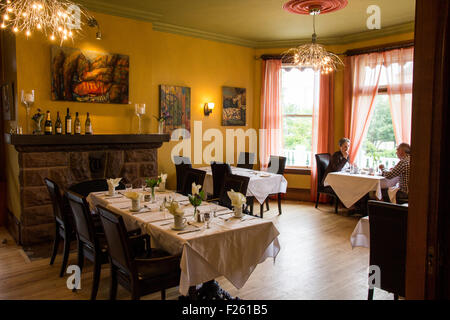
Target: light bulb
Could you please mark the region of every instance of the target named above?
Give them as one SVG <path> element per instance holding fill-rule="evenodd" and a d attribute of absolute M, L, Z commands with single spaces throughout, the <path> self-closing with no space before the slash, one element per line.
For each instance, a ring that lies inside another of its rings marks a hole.
<path fill-rule="evenodd" d="M 3 22 L 1 25 L 2 30 L 3 29 L 7 27 L 6 26 Z"/>
<path fill-rule="evenodd" d="M 6 14 L 5 13 L 3 17 L 4 19 L 5 20 L 9 20 L 9 16 Z"/>
<path fill-rule="evenodd" d="M 28 29 L 26 32 L 27 37 L 28 36 L 32 35 L 31 34 L 31 33 Z"/>
<path fill-rule="evenodd" d="M 41 24 L 38 24 L 37 27 L 37 29 L 41 29 Z"/>
<path fill-rule="evenodd" d="M 14 32 L 18 32 L 19 31 L 17 27 L 14 27 L 13 30 Z"/>
<path fill-rule="evenodd" d="M 55 36 L 53 35 L 51 35 L 50 38 L 51 41 L 54 41 L 55 40 Z"/>
<path fill-rule="evenodd" d="M 7 12 L 13 12 L 13 9 L 11 8 L 7 8 Z"/>

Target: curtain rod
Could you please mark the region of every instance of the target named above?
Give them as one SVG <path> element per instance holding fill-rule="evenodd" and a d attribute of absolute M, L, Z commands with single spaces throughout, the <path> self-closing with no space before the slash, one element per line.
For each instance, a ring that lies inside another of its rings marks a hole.
<path fill-rule="evenodd" d="M 351 56 L 365 54 L 371 53 L 388 51 L 397 49 L 414 47 L 414 41 L 407 40 L 409 41 L 406 41 L 398 42 L 376 46 L 362 48 L 347 50 L 344 54 L 347 56 Z"/>

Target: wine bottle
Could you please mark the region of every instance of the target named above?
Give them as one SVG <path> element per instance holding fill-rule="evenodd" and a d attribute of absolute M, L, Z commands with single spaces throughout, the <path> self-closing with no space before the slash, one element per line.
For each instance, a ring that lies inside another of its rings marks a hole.
<path fill-rule="evenodd" d="M 78 112 L 76 112 L 76 116 L 74 124 L 75 134 L 76 135 L 82 134 L 81 133 L 81 123 L 79 119 Z"/>
<path fill-rule="evenodd" d="M 51 120 L 50 111 L 47 111 L 46 121 L 45 122 L 44 127 L 45 135 L 51 135 L 53 132 L 52 122 Z"/>
<path fill-rule="evenodd" d="M 55 132 L 57 135 L 61 135 L 62 133 L 62 123 L 61 121 L 59 112 L 57 112 L 57 118 L 55 124 Z"/>
<path fill-rule="evenodd" d="M 89 114 L 89 112 L 87 112 L 87 117 L 85 123 L 85 134 L 88 135 L 92 135 L 93 133 L 92 125 L 91 122 Z"/>
<path fill-rule="evenodd" d="M 65 118 L 65 134 L 67 135 L 71 135 L 72 133 L 72 119 L 70 115 L 69 108 L 67 108 L 67 114 Z"/>

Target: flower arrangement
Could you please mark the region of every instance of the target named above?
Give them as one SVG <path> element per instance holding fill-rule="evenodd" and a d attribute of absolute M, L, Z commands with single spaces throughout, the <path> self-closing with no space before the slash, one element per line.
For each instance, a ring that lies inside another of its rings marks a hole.
<path fill-rule="evenodd" d="M 199 190 L 203 187 L 200 185 L 196 185 L 193 181 L 191 192 L 193 194 L 188 195 L 189 202 L 190 202 L 193 207 L 194 205 L 194 219 L 198 218 L 197 217 L 197 207 L 201 205 L 202 201 L 206 199 L 206 195 L 204 191 L 203 190 Z"/>
<path fill-rule="evenodd" d="M 151 189 L 152 202 L 153 201 L 155 200 L 155 187 L 159 185 L 161 182 L 161 178 L 159 177 L 156 179 L 152 178 L 148 179 L 145 180 L 146 185 Z"/>
<path fill-rule="evenodd" d="M 33 133 L 36 134 L 42 134 L 42 123 L 44 119 L 44 115 L 45 114 L 41 113 L 41 109 L 37 108 L 37 113 L 33 115 L 32 120 L 34 121 L 35 125 L 35 129 Z"/>

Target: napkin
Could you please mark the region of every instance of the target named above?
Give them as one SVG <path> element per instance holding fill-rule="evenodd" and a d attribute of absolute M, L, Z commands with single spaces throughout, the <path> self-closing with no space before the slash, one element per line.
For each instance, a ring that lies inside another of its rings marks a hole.
<path fill-rule="evenodd" d="M 241 207 L 245 202 L 246 204 L 246 198 L 242 193 L 236 192 L 232 189 L 232 190 L 227 192 L 227 194 L 231 201 L 233 206 L 236 207 Z"/>
<path fill-rule="evenodd" d="M 159 177 L 161 178 L 161 183 L 165 183 L 168 176 L 168 174 L 166 173 L 161 173 Z"/>
<path fill-rule="evenodd" d="M 142 200 L 144 196 L 142 193 L 136 192 L 128 192 L 124 193 L 124 196 L 132 200 Z"/>
<path fill-rule="evenodd" d="M 108 188 L 114 188 L 118 186 L 122 178 L 117 178 L 113 179 L 107 179 Z"/>
<path fill-rule="evenodd" d="M 175 216 L 184 216 L 184 211 L 179 205 L 176 201 L 169 202 L 171 203 L 166 204 L 166 208 L 168 209 L 169 213 L 170 213 Z"/>

